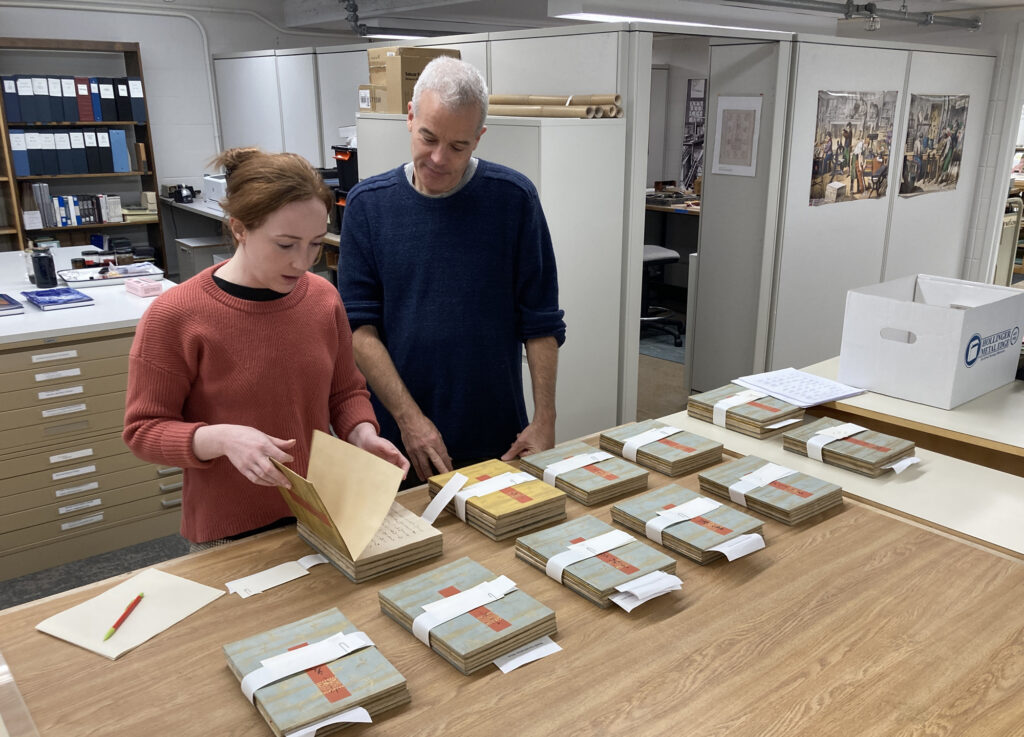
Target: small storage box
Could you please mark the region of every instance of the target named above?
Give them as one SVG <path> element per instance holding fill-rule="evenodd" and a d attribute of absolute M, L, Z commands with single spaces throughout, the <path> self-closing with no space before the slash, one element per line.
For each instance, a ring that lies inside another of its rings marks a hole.
<path fill-rule="evenodd" d="M 127 291 L 138 296 L 145 297 L 149 297 L 159 295 L 162 291 L 162 286 L 160 282 L 142 278 L 134 278 L 126 281 L 125 284 Z"/>
<path fill-rule="evenodd" d="M 914 275 L 847 292 L 838 377 L 840 382 L 892 396 L 945 409 L 949 409 L 1014 380 L 1021 346 L 1021 331 L 1024 326 L 1024 290 L 927 275 Z"/>

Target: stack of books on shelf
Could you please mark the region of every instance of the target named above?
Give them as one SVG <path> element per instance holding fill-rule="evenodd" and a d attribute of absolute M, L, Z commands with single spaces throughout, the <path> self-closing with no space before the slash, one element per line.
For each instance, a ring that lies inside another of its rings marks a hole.
<path fill-rule="evenodd" d="M 500 657 L 537 639 L 557 633 L 555 612 L 516 587 L 515 583 L 504 576 L 497 576 L 479 563 L 465 557 L 380 591 L 379 599 L 382 612 L 406 629 L 464 674 L 469 674 L 484 667 Z"/>
<path fill-rule="evenodd" d="M 34 122 L 41 123 L 132 121 L 143 124 L 147 119 L 144 92 L 141 78 L 132 76 L 120 77 L 100 77 L 34 74 L 3 76 L 3 100 L 5 113 L 8 123 Z"/>
<path fill-rule="evenodd" d="M 721 460 L 723 444 L 698 435 L 669 426 L 656 420 L 647 420 L 610 429 L 600 434 L 600 447 L 615 453 L 668 476 L 677 476 L 691 473 Z"/>
<path fill-rule="evenodd" d="M 442 534 L 428 523 L 394 501 L 402 474 L 400 469 L 373 455 L 326 433 L 314 431 L 306 479 L 274 460 L 275 465 L 289 480 L 292 488 L 279 490 L 297 520 L 297 532 L 302 539 L 323 555 L 351 581 L 358 583 L 437 556 L 442 555 Z"/>
<path fill-rule="evenodd" d="M 602 503 L 612 498 L 647 488 L 649 472 L 635 465 L 582 442 L 570 442 L 549 450 L 523 457 L 520 461 L 521 468 L 564 491 L 573 500 L 588 506 Z"/>
<path fill-rule="evenodd" d="M 556 526 L 518 538 L 515 543 L 515 553 L 517 557 L 542 570 L 568 588 L 601 607 L 607 608 L 628 583 L 657 573 L 674 574 L 676 561 L 669 556 L 592 516 L 585 515 Z"/>
<path fill-rule="evenodd" d="M 42 176 L 47 177 L 73 175 L 143 172 L 147 169 L 134 169 L 129 147 L 129 137 L 124 128 L 85 128 L 63 129 L 49 127 L 37 129 L 9 128 L 8 136 L 12 151 L 12 166 L 16 177 Z M 135 143 L 131 150 L 139 157 L 139 145 L 144 147 L 144 143 Z M 144 149 L 140 155 L 145 156 Z"/>
<path fill-rule="evenodd" d="M 434 499 L 423 516 L 432 521 L 442 509 L 463 519 L 467 524 L 493 540 L 501 540 L 566 518 L 565 494 L 553 486 L 537 479 L 499 460 L 490 460 L 428 478 L 428 491 Z"/>
<path fill-rule="evenodd" d="M 768 395 L 761 391 L 749 389 L 735 384 L 729 384 L 717 389 L 691 396 L 688 400 L 687 411 L 690 416 L 703 421 L 710 422 L 755 438 L 765 438 L 783 431 L 787 426 L 797 423 L 803 418 L 804 412 L 802 408 Z"/>
<path fill-rule="evenodd" d="M 26 205 L 34 202 L 39 219 L 39 227 L 54 228 L 111 222 L 122 222 L 120 196 L 99 194 L 74 194 L 51 196 L 48 183 L 35 182 L 30 185 L 25 183 L 22 190 L 22 203 Z M 28 217 L 26 217 L 26 229 L 32 229 Z"/>
<path fill-rule="evenodd" d="M 840 486 L 794 470 L 767 461 L 756 456 L 748 456 L 700 473 L 698 477 L 701 490 L 705 491 L 741 504 L 753 511 L 787 524 L 796 524 L 842 503 L 842 490 Z"/>
<path fill-rule="evenodd" d="M 94 304 L 93 298 L 80 291 L 67 287 L 29 291 L 23 291 L 22 295 L 34 306 L 41 310 L 47 311 L 79 307 L 90 306 Z"/>
<path fill-rule="evenodd" d="M 787 432 L 783 436 L 783 447 L 798 454 L 812 457 L 825 463 L 876 478 L 895 466 L 900 470 L 907 464 L 914 463 L 915 444 L 909 441 L 830 418 L 822 418 L 816 421 Z"/>
<path fill-rule="evenodd" d="M 763 548 L 762 521 L 678 484 L 671 484 L 634 498 L 620 502 L 611 508 L 611 516 L 613 520 L 703 565 L 723 557 L 731 560 Z"/>
<path fill-rule="evenodd" d="M 332 734 L 346 726 L 346 721 L 331 725 L 331 720 L 361 706 L 371 717 L 411 701 L 405 679 L 362 632 L 337 609 L 333 608 L 306 618 L 223 646 L 229 668 L 242 684 L 243 692 L 251 700 L 277 737 L 324 724 L 316 731 L 317 735 Z M 296 663 L 295 658 L 306 656 L 306 662 Z"/>

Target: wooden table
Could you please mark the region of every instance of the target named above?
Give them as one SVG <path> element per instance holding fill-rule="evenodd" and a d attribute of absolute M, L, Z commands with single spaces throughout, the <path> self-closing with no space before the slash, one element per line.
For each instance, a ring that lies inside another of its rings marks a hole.
<path fill-rule="evenodd" d="M 310 575 L 245 600 L 229 594 L 115 662 L 34 631 L 34 624 L 113 585 L 122 576 L 0 613 L 0 646 L 43 737 L 91 735 L 271 735 L 270 730 L 244 698 L 224 659 L 220 645 L 337 606 L 366 632 L 408 680 L 413 703 L 381 716 L 376 725 L 351 727 L 346 733 L 402 736 L 685 735 L 744 737 L 947 735 L 989 737 L 1020 735 L 1024 719 L 1024 628 L 1019 611 L 1024 564 L 903 521 L 851 500 L 843 506 L 795 528 L 765 521 L 766 549 L 732 563 L 720 562 L 702 567 L 678 556 L 677 572 L 685 581 L 682 591 L 652 601 L 631 613 L 597 608 L 514 557 L 512 540 L 495 544 L 445 513 L 437 524 L 444 534 L 444 562 L 468 555 L 557 610 L 561 652 L 504 676 L 492 667 L 464 677 L 378 610 L 377 590 L 440 563 L 431 562 L 356 586 L 327 565 L 312 568 Z M 309 553 L 290 527 L 161 564 L 162 569 L 213 586 Z M 589 509 L 568 501 L 569 516 L 591 513 L 608 522 L 610 505 Z M 418 513 L 429 500 L 422 486 L 400 499 Z M 668 480 L 651 472 L 651 488 Z"/>
<path fill-rule="evenodd" d="M 814 412 L 861 425 L 913 441 L 920 447 L 1019 476 L 1024 476 L 1024 382 L 1015 381 L 950 410 L 946 410 L 870 392 L 843 400 L 814 407 Z M 802 370 L 831 379 L 837 379 L 839 358 L 832 358 Z"/>

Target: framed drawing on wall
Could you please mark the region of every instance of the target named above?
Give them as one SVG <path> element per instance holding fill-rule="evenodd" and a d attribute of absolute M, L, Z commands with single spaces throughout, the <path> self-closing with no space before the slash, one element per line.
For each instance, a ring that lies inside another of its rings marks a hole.
<path fill-rule="evenodd" d="M 719 97 L 717 105 L 717 122 L 712 173 L 722 174 L 752 177 L 756 175 L 757 146 L 762 100 L 761 95 L 750 97 Z"/>

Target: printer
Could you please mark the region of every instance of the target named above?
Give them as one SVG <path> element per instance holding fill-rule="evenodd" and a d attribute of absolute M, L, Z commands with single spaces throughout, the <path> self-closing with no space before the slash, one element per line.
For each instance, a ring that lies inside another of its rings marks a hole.
<path fill-rule="evenodd" d="M 203 197 L 208 200 L 219 201 L 226 197 L 226 174 L 205 174 L 203 178 Z"/>

